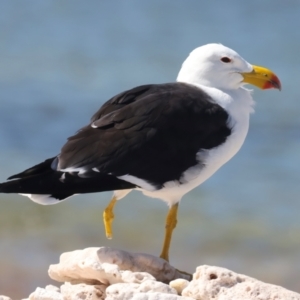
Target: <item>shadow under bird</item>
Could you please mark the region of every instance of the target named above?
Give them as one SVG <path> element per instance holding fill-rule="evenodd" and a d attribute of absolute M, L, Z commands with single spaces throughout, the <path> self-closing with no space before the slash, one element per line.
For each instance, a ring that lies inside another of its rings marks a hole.
<path fill-rule="evenodd" d="M 29 197 L 32 201 L 45 205 L 58 203 L 75 194 L 114 191 L 112 199 L 103 214 L 106 236 L 112 238 L 113 209 L 116 202 L 135 189 L 152 198 L 158 198 L 168 203 L 169 211 L 166 219 L 164 243 L 160 257 L 168 261 L 170 244 L 173 230 L 176 226 L 178 205 L 183 196 L 206 180 L 239 151 L 247 135 L 249 124 L 249 116 L 253 109 L 254 102 L 250 92 L 244 85 L 251 84 L 262 89 L 276 88 L 280 90 L 281 84 L 276 75 L 268 69 L 250 64 L 235 51 L 220 44 L 208 44 L 193 50 L 184 62 L 175 82 L 170 83 L 142 85 L 123 92 L 108 100 L 92 117 L 90 123 L 68 139 L 58 155 L 8 178 L 9 181 L 0 184 L 0 193 L 18 193 Z"/>

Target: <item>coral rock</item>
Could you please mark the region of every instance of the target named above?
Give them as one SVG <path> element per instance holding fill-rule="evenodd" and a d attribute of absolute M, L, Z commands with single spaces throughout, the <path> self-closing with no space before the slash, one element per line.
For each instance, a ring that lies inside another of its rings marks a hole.
<path fill-rule="evenodd" d="M 176 290 L 172 288 L 166 284 L 160 282 L 148 280 L 140 284 L 133 284 L 123 283 L 115 284 L 110 286 L 106 289 L 106 293 L 107 297 L 106 300 L 122 300 L 141 299 L 145 300 L 150 299 L 164 299 L 169 300 L 190 299 L 192 298 L 178 297 Z"/>
<path fill-rule="evenodd" d="M 147 280 L 155 280 L 166 282 L 179 278 L 188 278 L 190 275 L 183 274 L 178 271 L 163 259 L 150 255 L 137 253 L 133 254 L 125 251 L 113 249 L 108 247 L 102 247 L 100 248 L 88 248 L 65 253 L 61 255 L 59 264 L 50 266 L 48 273 L 51 278 L 57 281 L 63 282 L 95 284 L 101 283 L 107 285 L 124 282 L 127 283 L 141 283 Z"/>
<path fill-rule="evenodd" d="M 10 300 L 12 299 L 8 297 L 3 295 L 0 295 L 0 300 Z"/>
<path fill-rule="evenodd" d="M 39 287 L 32 293 L 31 293 L 28 299 L 31 300 L 63 300 L 63 296 L 57 291 L 51 290 L 53 289 L 49 289 L 39 288 Z"/>
<path fill-rule="evenodd" d="M 186 297 L 182 297 L 177 295 L 169 294 L 165 294 L 157 292 L 153 292 L 155 293 L 142 293 L 134 294 L 132 298 L 126 298 L 126 300 L 128 299 L 133 300 L 195 300 L 192 298 Z"/>
<path fill-rule="evenodd" d="M 66 283 L 61 286 L 61 294 L 63 295 L 63 299 L 66 300 L 104 300 L 106 296 L 105 292 L 106 286 L 102 285 L 93 285 L 79 284 L 73 285 L 69 283 Z"/>
<path fill-rule="evenodd" d="M 300 294 L 289 291 L 281 287 L 259 281 L 255 279 L 220 267 L 205 266 L 198 266 L 191 282 L 187 280 L 190 276 L 178 271 L 164 260 L 147 254 L 132 254 L 127 252 L 106 247 L 100 248 L 89 248 L 61 254 L 59 265 L 50 265 L 49 274 L 52 279 L 65 283 L 59 288 L 52 286 L 48 286 L 44 289 L 38 288 L 25 300 L 155 300 L 258 300 L 300 300 Z M 6 297 L 0 296 L 0 300 L 11 300 Z"/>
<path fill-rule="evenodd" d="M 209 299 L 220 300 L 230 300 L 234 299 L 241 300 L 245 299 L 250 300 L 271 300 L 278 299 L 300 300 L 300 295 L 294 292 L 289 291 L 281 287 L 274 285 L 265 283 L 244 275 L 239 274 L 224 268 L 208 266 L 204 265 L 197 268 L 192 281 L 183 291 L 182 295 L 196 299 L 211 300 Z"/>
<path fill-rule="evenodd" d="M 182 279 L 177 279 L 175 280 L 174 280 L 169 283 L 170 287 L 174 288 L 177 291 L 178 295 L 181 295 L 184 288 L 186 288 L 190 282 L 188 280 Z"/>

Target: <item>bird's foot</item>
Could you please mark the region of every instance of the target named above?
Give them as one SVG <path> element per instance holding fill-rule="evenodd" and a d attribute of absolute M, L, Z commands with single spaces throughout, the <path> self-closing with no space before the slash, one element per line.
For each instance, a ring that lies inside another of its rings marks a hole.
<path fill-rule="evenodd" d="M 113 210 L 115 204 L 117 200 L 114 196 L 106 208 L 103 213 L 103 220 L 105 228 L 106 237 L 111 240 L 113 235 L 112 230 L 112 224 L 114 219 L 114 215 Z"/>

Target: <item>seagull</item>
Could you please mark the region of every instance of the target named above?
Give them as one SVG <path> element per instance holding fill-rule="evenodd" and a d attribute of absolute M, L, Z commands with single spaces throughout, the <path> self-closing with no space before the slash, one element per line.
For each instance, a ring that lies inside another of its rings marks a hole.
<path fill-rule="evenodd" d="M 102 214 L 107 238 L 112 238 L 112 226 L 115 204 L 133 190 L 141 191 L 146 196 L 163 200 L 169 207 L 165 225 L 165 237 L 160 257 L 169 262 L 169 251 L 173 231 L 176 226 L 178 206 L 183 196 L 204 182 L 237 153 L 243 144 L 249 128 L 249 117 L 253 110 L 254 103 L 251 91 L 245 88 L 244 84 L 250 84 L 262 89 L 281 89 L 280 80 L 270 69 L 250 64 L 235 51 L 221 44 L 207 44 L 192 51 L 183 63 L 178 75 L 176 82 L 144 85 L 127 90 L 108 100 L 92 117 L 90 123 L 68 139 L 58 155 L 8 178 L 6 182 L 0 184 L 0 193 L 18 193 L 29 197 L 32 201 L 45 205 L 58 203 L 76 194 L 112 191 L 114 195 Z"/>

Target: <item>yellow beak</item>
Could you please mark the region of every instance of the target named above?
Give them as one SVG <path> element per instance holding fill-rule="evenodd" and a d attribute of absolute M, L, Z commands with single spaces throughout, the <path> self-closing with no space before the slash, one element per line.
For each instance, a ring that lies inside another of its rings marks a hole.
<path fill-rule="evenodd" d="M 275 88 L 281 90 L 281 85 L 280 81 L 276 75 L 270 70 L 266 68 L 258 66 L 253 65 L 253 71 L 249 73 L 242 73 L 240 74 L 244 77 L 243 82 L 254 85 L 255 86 L 262 89 L 266 89 Z"/>

